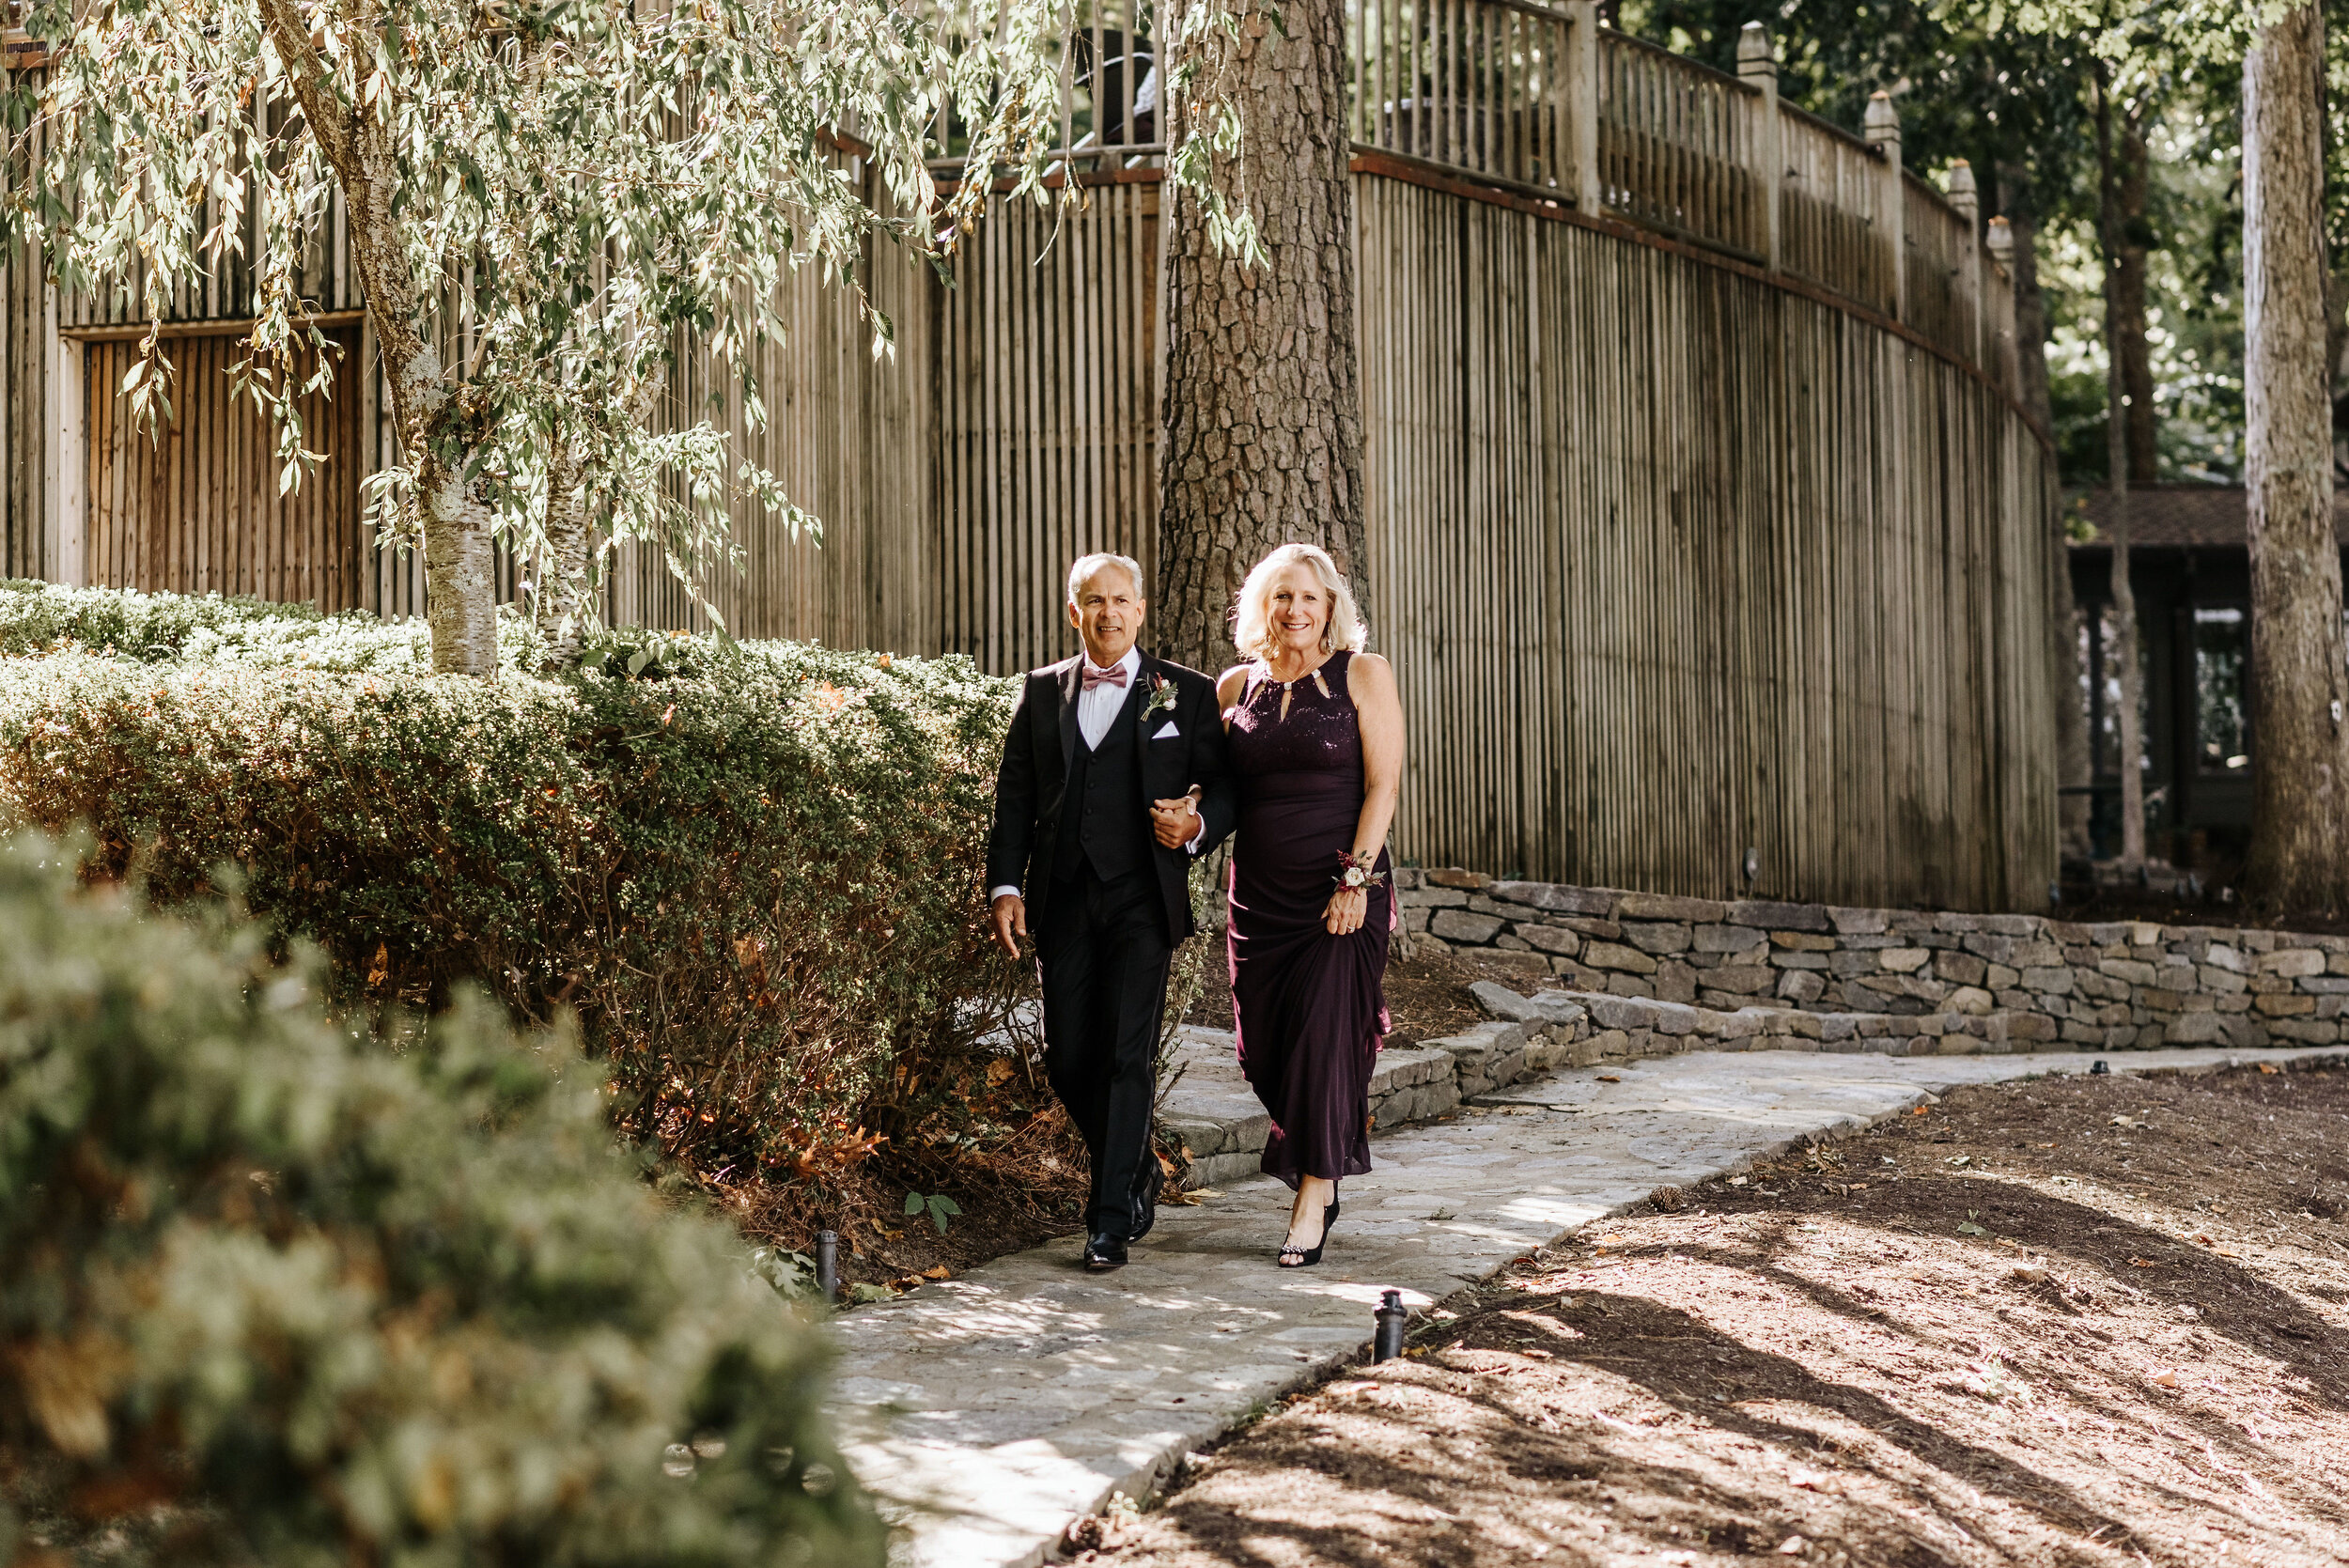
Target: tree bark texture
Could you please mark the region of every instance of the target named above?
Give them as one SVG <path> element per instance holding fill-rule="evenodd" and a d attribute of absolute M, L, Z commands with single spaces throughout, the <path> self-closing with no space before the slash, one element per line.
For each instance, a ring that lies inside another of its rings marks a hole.
<path fill-rule="evenodd" d="M 2110 594 L 2120 699 L 2117 718 L 2122 838 L 2120 859 L 2123 871 L 2135 874 L 2145 865 L 2146 848 L 2140 723 L 2142 679 L 2131 568 L 2131 526 L 2129 490 L 2133 474 L 2129 431 L 2129 296 L 2135 289 L 2135 349 L 2143 351 L 2142 247 L 2136 250 L 2133 263 L 2123 218 L 2125 204 L 2120 192 L 2127 159 L 2124 147 L 2116 147 L 2116 119 L 2109 80 L 2099 67 L 2097 110 L 2101 246 L 2105 259 L 2105 324 L 2108 353 L 2108 460 L 2109 491 Z M 2118 140 L 2126 143 L 2130 128 L 2122 120 Z"/>
<path fill-rule="evenodd" d="M 395 417 L 424 514 L 428 613 L 435 672 L 490 675 L 497 664 L 495 586 L 489 513 L 462 478 L 470 449 L 461 408 L 451 395 L 437 350 L 419 330 L 419 295 L 395 214 L 398 153 L 378 115 L 355 112 L 336 97 L 295 0 L 262 0 L 264 22 L 303 112 L 335 174 L 345 197 L 350 247 L 383 363 Z"/>
<path fill-rule="evenodd" d="M 2017 163 L 2002 163 L 1996 167 L 1999 210 L 2008 219 L 2013 243 L 2011 268 L 2015 314 L 2016 363 L 2021 400 L 2028 415 L 2044 431 L 2053 432 L 2050 387 L 2045 350 L 2048 335 L 2046 302 L 2037 275 L 2035 206 L 2029 171 Z M 2051 591 L 2059 785 L 2071 789 L 2092 783 L 2092 764 L 2083 693 L 2084 671 L 2078 643 L 2080 624 L 2069 569 L 2069 542 L 2062 507 L 2051 505 L 2055 533 Z M 2060 854 L 2084 859 L 2091 853 L 2091 799 L 2085 795 L 2059 796 Z"/>
<path fill-rule="evenodd" d="M 1212 244 L 1199 201 L 1170 179 L 1165 304 L 1166 339 L 1158 607 L 1160 640 L 1173 658 L 1213 672 L 1235 660 L 1228 613 L 1248 569 L 1273 548 L 1290 541 L 1316 542 L 1331 553 L 1368 612 L 1361 485 L 1362 438 L 1357 345 L 1353 193 L 1346 119 L 1345 10 L 1339 0 L 1304 0 L 1282 8 L 1287 37 L 1251 8 L 1236 40 L 1215 33 L 1180 42 L 1238 105 L 1243 134 L 1237 158 L 1217 160 L 1216 186 L 1257 221 L 1269 264 L 1253 269 Z"/>
<path fill-rule="evenodd" d="M 2029 172 L 2017 163 L 2006 163 L 1998 167 L 1999 212 L 2008 219 L 2013 242 L 2012 268 L 2017 349 L 2017 371 L 2022 402 L 2028 414 L 2045 431 L 2052 432 L 2053 421 L 2050 385 L 2046 358 L 2048 329 L 2046 301 L 2037 274 L 2035 201 Z"/>
<path fill-rule="evenodd" d="M 2322 120 L 2323 25 L 2319 8 L 2310 3 L 2262 32 L 2245 63 L 2243 81 L 2247 477 L 2251 605 L 2253 825 L 2245 890 L 2256 908 L 2279 912 L 2335 914 L 2349 907 L 2349 748 L 2343 741 L 2344 655 L 2340 553 L 2332 521 L 2331 441 L 2324 292 Z"/>
<path fill-rule="evenodd" d="M 2115 206 L 2109 227 L 2116 248 L 2107 287 L 2114 306 L 2115 351 L 2121 370 L 2127 482 L 2134 487 L 2149 486 L 2157 479 L 2155 406 L 2148 334 L 2148 266 L 2153 237 L 2148 214 L 2149 154 L 2142 128 L 2143 106 L 2117 116 L 2111 192 Z"/>
<path fill-rule="evenodd" d="M 582 486 L 585 465 L 576 441 L 564 441 L 548 464 L 544 523 L 546 551 L 540 566 L 537 594 L 537 623 L 546 639 L 548 667 L 564 670 L 576 662 L 584 631 L 588 567 L 593 531 Z"/>
<path fill-rule="evenodd" d="M 2124 438 L 2116 421 L 2108 441 L 2108 453 L 2115 462 L 2110 521 L 2110 591 L 2114 637 L 2113 660 L 2120 688 L 2117 720 L 2122 831 L 2121 864 L 2124 872 L 2135 873 L 2144 865 L 2147 854 L 2140 719 L 2143 683 L 2131 571 L 2131 536 L 2128 484 L 2123 466 Z M 2116 393 L 2122 380 L 2116 366 L 2108 377 Z"/>

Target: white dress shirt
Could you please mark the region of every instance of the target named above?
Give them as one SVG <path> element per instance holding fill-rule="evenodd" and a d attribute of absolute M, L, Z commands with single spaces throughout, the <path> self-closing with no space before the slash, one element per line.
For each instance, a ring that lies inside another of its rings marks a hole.
<path fill-rule="evenodd" d="M 1141 660 L 1138 648 L 1129 647 L 1119 665 L 1126 675 L 1126 684 L 1116 685 L 1104 681 L 1088 690 L 1081 688 L 1078 705 L 1078 723 L 1087 750 L 1097 750 L 1125 706 L 1138 679 Z M 1097 669 L 1089 659 L 1081 660 L 1084 673 L 1093 673 Z"/>
<path fill-rule="evenodd" d="M 1138 648 L 1129 647 L 1120 663 L 1128 677 L 1124 686 L 1103 682 L 1079 691 L 1077 719 L 1080 730 L 1088 750 L 1097 749 L 1121 713 L 1139 678 L 1141 660 Z M 1021 893 L 1018 885 L 1003 885 L 988 889 L 988 903 L 1004 895 Z M 1187 846 L 1195 856 L 1205 831 L 1204 819 Z M 1081 655 L 1082 669 L 1089 673 L 1101 669 Z"/>

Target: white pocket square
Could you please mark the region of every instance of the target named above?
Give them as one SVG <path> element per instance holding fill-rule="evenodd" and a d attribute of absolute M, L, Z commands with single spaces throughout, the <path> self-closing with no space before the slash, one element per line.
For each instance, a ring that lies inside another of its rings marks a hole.
<path fill-rule="evenodd" d="M 1173 737 L 1179 737 L 1180 733 L 1174 722 L 1166 721 L 1150 737 L 1152 740 Z"/>

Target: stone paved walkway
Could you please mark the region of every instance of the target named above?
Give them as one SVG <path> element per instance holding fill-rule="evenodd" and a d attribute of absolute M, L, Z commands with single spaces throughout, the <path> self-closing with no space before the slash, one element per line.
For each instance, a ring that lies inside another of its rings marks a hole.
<path fill-rule="evenodd" d="M 853 1469 L 906 1530 L 895 1557 L 906 1568 L 1018 1568 L 1048 1559 L 1064 1526 L 1118 1491 L 1148 1494 L 1185 1452 L 1213 1440 L 1257 1406 L 1363 1348 L 1380 1290 L 1398 1287 L 1416 1310 L 1590 1221 L 1643 1199 L 1659 1184 L 1689 1185 L 1741 1167 L 1806 1135 L 1863 1126 L 1952 1086 L 2089 1070 L 2093 1057 L 2073 1054 L 1910 1058 L 1772 1051 L 1692 1053 L 1556 1073 L 1486 1096 L 1450 1121 L 1405 1128 L 1374 1140 L 1375 1172 L 1345 1183 L 1345 1212 L 1322 1267 L 1281 1273 L 1271 1260 L 1284 1229 L 1288 1192 L 1266 1177 L 1232 1185 L 1200 1207 L 1165 1208 L 1127 1270 L 1093 1278 L 1076 1265 L 1081 1238 L 1066 1238 L 840 1318 L 834 1409 Z M 2106 1059 L 2121 1073 L 2341 1055 L 2332 1050 L 2165 1049 L 2117 1053 Z"/>

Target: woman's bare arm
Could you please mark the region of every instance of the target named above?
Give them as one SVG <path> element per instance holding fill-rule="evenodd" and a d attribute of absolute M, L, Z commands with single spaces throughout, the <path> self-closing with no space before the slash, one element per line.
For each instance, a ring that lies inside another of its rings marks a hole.
<path fill-rule="evenodd" d="M 1398 800 L 1406 750 L 1405 722 L 1392 667 L 1379 655 L 1357 654 L 1348 672 L 1350 691 L 1357 707 L 1365 770 L 1365 797 L 1352 848 L 1357 858 L 1375 855 L 1386 843 Z"/>
<path fill-rule="evenodd" d="M 1357 862 L 1373 861 L 1386 841 L 1397 803 L 1405 753 L 1405 729 L 1397 688 L 1391 665 L 1377 655 L 1358 654 L 1349 668 L 1349 691 L 1357 709 L 1364 763 L 1365 796 L 1351 850 Z M 1368 889 L 1336 890 L 1325 911 L 1325 928 L 1334 935 L 1345 935 L 1360 928 L 1367 915 Z"/>

